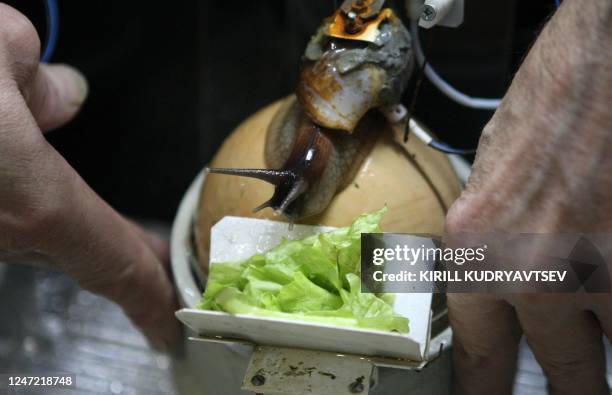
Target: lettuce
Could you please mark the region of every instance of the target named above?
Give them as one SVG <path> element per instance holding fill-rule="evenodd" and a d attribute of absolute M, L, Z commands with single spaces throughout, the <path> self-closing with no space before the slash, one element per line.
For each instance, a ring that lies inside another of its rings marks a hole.
<path fill-rule="evenodd" d="M 206 290 L 197 308 L 227 312 L 233 314 L 247 314 L 262 317 L 290 319 L 323 324 L 390 331 L 405 333 L 409 332 L 408 319 L 394 313 L 392 295 L 379 295 L 361 292 L 360 269 L 361 233 L 381 233 L 380 222 L 387 209 L 381 210 L 358 217 L 351 226 L 293 241 L 285 240 L 264 254 L 257 254 L 246 260 L 238 263 L 216 263 L 211 266 Z"/>

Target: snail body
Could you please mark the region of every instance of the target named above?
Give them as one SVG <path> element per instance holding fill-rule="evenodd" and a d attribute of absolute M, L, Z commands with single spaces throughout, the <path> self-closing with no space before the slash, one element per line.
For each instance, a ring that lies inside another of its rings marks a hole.
<path fill-rule="evenodd" d="M 256 212 L 269 206 L 290 219 L 306 218 L 318 214 L 327 207 L 337 192 L 343 189 L 352 179 L 371 149 L 378 135 L 371 130 L 383 133 L 387 126 L 386 120 L 379 114 L 374 112 L 364 117 L 353 133 L 347 134 L 328 129 L 315 123 L 304 113 L 295 96 L 290 96 L 283 104 L 274 117 L 266 134 L 265 153 L 265 162 L 272 169 L 234 169 L 218 168 L 211 171 L 218 173 L 257 178 L 275 185 L 274 194 L 269 200 L 255 208 Z"/>
<path fill-rule="evenodd" d="M 365 158 L 352 175 L 345 177 L 346 186 L 338 190 L 325 210 L 318 214 L 301 219 L 299 223 L 340 227 L 349 226 L 354 219 L 361 214 L 378 210 L 386 205 L 390 213 L 382 218 L 381 228 L 386 232 L 432 234 L 442 234 L 447 210 L 460 193 L 461 186 L 452 166 L 444 155 L 430 148 L 419 139 L 410 139 L 406 145 L 402 142 L 404 130 L 400 125 L 392 125 L 389 132 L 377 130 L 371 134 L 375 140 L 364 152 Z M 267 200 L 273 195 L 275 186 L 250 177 L 234 177 L 212 174 L 207 174 L 203 183 L 197 210 L 194 217 L 194 243 L 197 248 L 197 258 L 204 273 L 208 269 L 211 227 L 226 216 L 247 217 L 287 222 L 287 218 L 269 209 L 253 212 L 253 208 Z M 267 141 L 274 123 L 284 108 L 297 99 L 292 96 L 271 104 L 247 118 L 229 135 L 210 162 L 210 166 L 228 168 L 254 167 L 259 168 L 271 167 L 268 153 L 270 146 Z"/>
<path fill-rule="evenodd" d="M 327 208 L 335 195 L 348 185 L 370 150 L 377 135 L 389 129 L 388 121 L 375 109 L 386 109 L 397 104 L 405 87 L 413 66 L 410 35 L 399 19 L 388 9 L 380 10 L 383 1 L 356 1 L 353 6 L 348 0 L 333 17 L 326 20 L 308 44 L 304 56 L 295 98 L 287 101 L 278 111 L 268 129 L 265 149 L 267 169 L 210 168 L 209 172 L 256 178 L 272 184 L 276 187 L 271 198 L 253 210 L 257 211 L 268 207 L 294 221 L 318 214 Z M 356 12 L 360 12 L 364 20 L 358 19 Z"/>

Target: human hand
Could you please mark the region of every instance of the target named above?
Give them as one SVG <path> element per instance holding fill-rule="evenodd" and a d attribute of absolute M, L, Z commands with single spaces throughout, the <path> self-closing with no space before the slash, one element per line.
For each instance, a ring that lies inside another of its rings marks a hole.
<path fill-rule="evenodd" d="M 165 242 L 122 217 L 100 198 L 79 176 L 62 157 L 45 139 L 41 132 L 56 128 L 69 121 L 77 113 L 87 94 L 87 82 L 77 71 L 69 66 L 39 64 L 40 41 L 34 28 L 23 15 L 7 5 L 0 3 L 0 260 L 7 262 L 44 261 L 76 278 L 83 288 L 106 297 L 118 303 L 134 323 L 139 326 L 152 344 L 158 348 L 167 348 L 179 339 L 180 330 L 173 314 L 176 307 L 175 295 L 167 273 L 168 249 Z"/>
<path fill-rule="evenodd" d="M 612 115 L 610 111 L 612 100 L 612 4 L 606 0 L 566 0 L 540 36 L 516 76 L 502 104 L 483 132 L 472 174 L 465 191 L 448 213 L 447 233 L 501 231 L 520 233 L 612 233 Z M 523 333 L 548 378 L 550 392 L 554 394 L 609 394 L 602 335 L 612 339 L 612 298 L 610 294 L 517 294 L 501 295 L 449 294 L 449 314 L 454 333 L 453 343 L 457 394 L 510 394 L 516 365 L 518 343 Z M 612 259 L 612 253 L 607 250 L 605 258 Z"/>

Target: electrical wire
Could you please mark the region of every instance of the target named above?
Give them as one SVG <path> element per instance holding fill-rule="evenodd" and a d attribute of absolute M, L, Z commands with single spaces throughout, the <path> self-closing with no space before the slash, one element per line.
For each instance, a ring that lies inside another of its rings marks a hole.
<path fill-rule="evenodd" d="M 486 98 L 472 97 L 461 92 L 446 81 L 434 70 L 430 63 L 425 63 L 425 55 L 421 46 L 418 30 L 418 22 L 411 22 L 410 28 L 413 39 L 416 58 L 419 65 L 424 67 L 424 71 L 426 76 L 441 92 L 454 101 L 464 106 L 471 108 L 487 110 L 494 110 L 498 108 L 502 99 L 492 98 Z M 560 0 L 555 0 L 556 9 L 560 6 Z"/>
<path fill-rule="evenodd" d="M 421 46 L 418 31 L 418 26 L 416 22 L 411 22 L 410 28 L 413 39 L 415 54 L 418 63 L 424 72 L 425 76 L 443 93 L 454 101 L 467 107 L 479 109 L 494 110 L 500 105 L 502 99 L 496 99 L 471 97 L 459 91 L 447 82 L 442 79 L 428 62 Z M 476 149 L 462 149 L 453 147 L 434 138 L 413 119 L 409 118 L 406 128 L 405 141 L 410 131 L 426 144 L 431 147 L 444 153 L 462 155 L 475 153 Z M 560 0 L 555 0 L 556 9 L 560 6 Z"/>
<path fill-rule="evenodd" d="M 414 134 L 418 138 L 430 147 L 445 153 L 450 154 L 465 155 L 474 153 L 477 150 L 473 149 L 462 149 L 453 147 L 436 139 L 432 137 L 430 133 L 412 118 L 410 118 L 406 126 L 408 130 Z"/>
<path fill-rule="evenodd" d="M 429 61 L 424 68 L 424 72 L 429 81 L 448 97 L 454 101 L 464 106 L 477 109 L 491 110 L 495 110 L 501 102 L 501 99 L 471 97 L 459 91 L 443 79 L 433 68 Z M 410 26 L 413 39 L 415 54 L 418 64 L 422 66 L 425 62 L 425 56 L 420 42 L 417 23 L 412 22 Z"/>
<path fill-rule="evenodd" d="M 466 155 L 475 153 L 477 151 L 474 149 L 462 149 L 453 147 L 437 140 L 432 139 L 432 140 L 429 144 L 429 146 L 439 151 L 449 154 Z"/>
<path fill-rule="evenodd" d="M 41 62 L 49 62 L 52 57 L 56 47 L 58 39 L 59 33 L 59 12 L 58 5 L 56 0 L 45 0 L 46 17 L 47 29 L 47 34 L 45 47 L 41 57 Z"/>

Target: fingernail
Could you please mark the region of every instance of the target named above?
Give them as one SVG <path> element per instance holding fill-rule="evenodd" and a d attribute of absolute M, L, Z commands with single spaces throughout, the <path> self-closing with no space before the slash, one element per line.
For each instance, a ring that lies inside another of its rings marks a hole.
<path fill-rule="evenodd" d="M 69 66 L 64 66 L 67 68 L 67 72 L 70 74 L 74 84 L 76 93 L 75 96 L 74 105 L 80 107 L 86 99 L 88 95 L 89 91 L 89 85 L 86 79 L 81 72 Z"/>
<path fill-rule="evenodd" d="M 64 98 L 68 99 L 69 103 L 75 107 L 80 107 L 87 98 L 89 90 L 88 82 L 81 72 L 71 66 L 64 64 L 55 64 L 51 65 L 43 65 L 54 72 L 49 73 L 52 77 L 60 80 L 56 86 L 64 92 L 60 92 Z"/>

